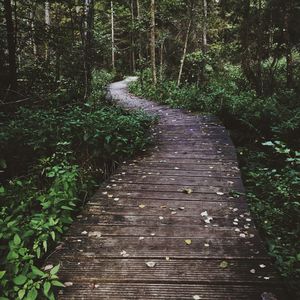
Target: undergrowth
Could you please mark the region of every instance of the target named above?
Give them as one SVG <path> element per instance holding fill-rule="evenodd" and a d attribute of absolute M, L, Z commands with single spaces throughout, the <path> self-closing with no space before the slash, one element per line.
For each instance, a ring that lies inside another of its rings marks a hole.
<path fill-rule="evenodd" d="M 94 73 L 93 92 L 90 101 L 84 105 L 77 102 L 67 106 L 51 108 L 21 108 L 12 120 L 9 114 L 3 115 L 0 134 L 1 176 L 4 184 L 0 186 L 0 299 L 55 299 L 54 288 L 63 286 L 58 277 L 59 265 L 47 270 L 41 268 L 43 262 L 71 223 L 76 213 L 101 181 L 118 161 L 125 159 L 144 149 L 150 142 L 150 128 L 154 119 L 141 112 L 128 112 L 103 102 L 104 88 L 113 77 L 103 71 Z"/>

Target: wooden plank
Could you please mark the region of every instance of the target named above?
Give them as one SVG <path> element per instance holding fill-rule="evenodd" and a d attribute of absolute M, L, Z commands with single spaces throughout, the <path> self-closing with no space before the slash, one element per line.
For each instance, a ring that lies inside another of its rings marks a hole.
<path fill-rule="evenodd" d="M 66 243 L 63 249 L 59 251 L 62 257 L 66 255 L 71 257 L 75 255 L 81 255 L 96 258 L 123 258 L 122 251 L 125 250 L 130 258 L 164 258 L 167 256 L 175 258 L 200 259 L 227 259 L 234 258 L 253 259 L 253 257 L 264 260 L 267 256 L 264 248 L 261 242 L 251 238 L 240 238 L 237 234 L 237 238 L 222 238 L 218 239 L 210 238 L 193 238 L 191 245 L 186 245 L 185 240 L 191 238 L 187 235 L 184 239 L 173 237 L 168 238 L 164 237 L 158 237 L 154 236 L 146 237 L 142 240 L 135 237 L 109 237 L 91 238 L 86 234 L 81 234 L 80 238 L 76 237 L 66 237 Z M 208 243 L 209 247 L 204 246 Z M 156 234 L 154 231 L 152 234 Z"/>
<path fill-rule="evenodd" d="M 130 284 L 126 283 L 98 283 L 96 281 L 93 283 L 88 283 L 86 284 L 80 283 L 66 289 L 65 290 L 63 295 L 62 291 L 59 299 L 65 299 L 114 300 L 164 300 L 168 299 L 177 300 L 192 300 L 194 295 L 199 295 L 201 300 L 260 300 L 263 293 L 269 293 L 276 294 L 277 298 L 274 299 L 286 299 L 283 292 L 280 287 L 256 285 L 238 285 L 233 283 L 230 285 L 215 285 L 193 284 L 188 285 L 179 283 L 175 284 L 162 284 L 158 283 L 154 284 L 134 283 Z"/>
<path fill-rule="evenodd" d="M 143 274 L 143 283 L 171 283 L 208 284 L 219 284 L 230 283 L 234 280 L 235 284 L 256 284 L 261 282 L 261 278 L 267 278 L 267 284 L 278 284 L 278 278 L 272 267 L 270 260 L 238 260 L 232 259 L 226 261 L 226 268 L 220 267 L 223 261 L 218 259 L 204 260 L 183 260 L 173 259 L 168 257 L 168 261 L 165 259 L 152 259 L 156 266 L 150 269 L 147 265 L 148 259 L 98 259 L 90 258 L 86 259 L 85 264 L 81 267 L 81 257 L 76 257 L 71 261 L 66 259 L 63 264 L 64 270 L 61 274 L 65 281 L 70 281 L 75 274 L 75 282 L 120 282 L 141 282 L 141 274 Z M 241 275 L 237 279 L 236 275 L 237 273 Z M 262 264 L 265 267 L 261 268 Z"/>

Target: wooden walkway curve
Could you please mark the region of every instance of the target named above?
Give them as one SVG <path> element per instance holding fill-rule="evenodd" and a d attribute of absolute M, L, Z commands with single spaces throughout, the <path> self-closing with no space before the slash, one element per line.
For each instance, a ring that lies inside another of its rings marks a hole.
<path fill-rule="evenodd" d="M 60 275 L 63 282 L 68 282 L 68 287 L 59 292 L 59 299 L 92 299 L 126 300 L 133 299 L 146 300 L 150 299 L 261 300 L 285 299 L 276 273 L 259 237 L 249 213 L 245 199 L 236 192 L 244 192 L 234 147 L 226 130 L 214 117 L 194 115 L 134 97 L 127 92 L 127 80 L 110 85 L 111 97 L 121 105 L 130 109 L 140 108 L 150 113 L 159 115 L 160 119 L 156 129 L 157 141 L 156 146 L 144 155 L 131 162 L 125 162 L 88 203 L 84 211 L 72 225 L 65 239 L 63 247 L 57 251 L 50 261 L 62 263 Z"/>

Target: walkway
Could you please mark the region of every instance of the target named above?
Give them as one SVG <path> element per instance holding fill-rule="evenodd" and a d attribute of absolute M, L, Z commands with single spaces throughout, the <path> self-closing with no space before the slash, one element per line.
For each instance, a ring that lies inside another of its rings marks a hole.
<path fill-rule="evenodd" d="M 126 81 L 111 84 L 110 91 L 113 99 L 121 105 L 130 109 L 140 108 L 146 111 L 161 116 L 156 130 L 157 142 L 155 147 L 134 161 L 126 162 L 94 196 L 68 232 L 63 248 L 58 250 L 52 260 L 62 264 L 60 276 L 68 287 L 61 291 L 59 299 L 73 299 L 146 300 L 150 299 L 261 300 L 285 300 L 278 285 L 279 281 L 256 230 L 248 210 L 245 199 L 237 192 L 244 192 L 234 147 L 226 130 L 214 117 L 195 115 L 155 104 L 128 94 Z"/>

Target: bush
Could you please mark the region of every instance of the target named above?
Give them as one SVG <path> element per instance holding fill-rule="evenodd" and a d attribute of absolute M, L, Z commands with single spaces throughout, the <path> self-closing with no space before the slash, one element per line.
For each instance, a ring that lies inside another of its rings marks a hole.
<path fill-rule="evenodd" d="M 24 108 L 19 110 L 13 119 L 8 116 L 3 115 L 4 119 L 0 133 L 0 145 L 2 174 L 4 185 L 0 187 L 1 200 L 0 205 L 0 280 L 1 290 L 0 299 L 54 299 L 53 288 L 62 285 L 57 276 L 59 265 L 47 270 L 41 270 L 40 266 L 45 256 L 54 246 L 71 223 L 76 212 L 82 205 L 86 199 L 94 190 L 98 183 L 118 161 L 125 159 L 144 149 L 151 142 L 150 129 L 154 119 L 141 112 L 127 112 L 117 107 L 104 105 L 103 98 L 104 83 L 112 77 L 103 73 L 95 73 L 94 84 L 94 90 L 91 101 L 85 105 L 77 104 L 56 108 L 44 109 L 37 108 L 33 109 Z"/>

